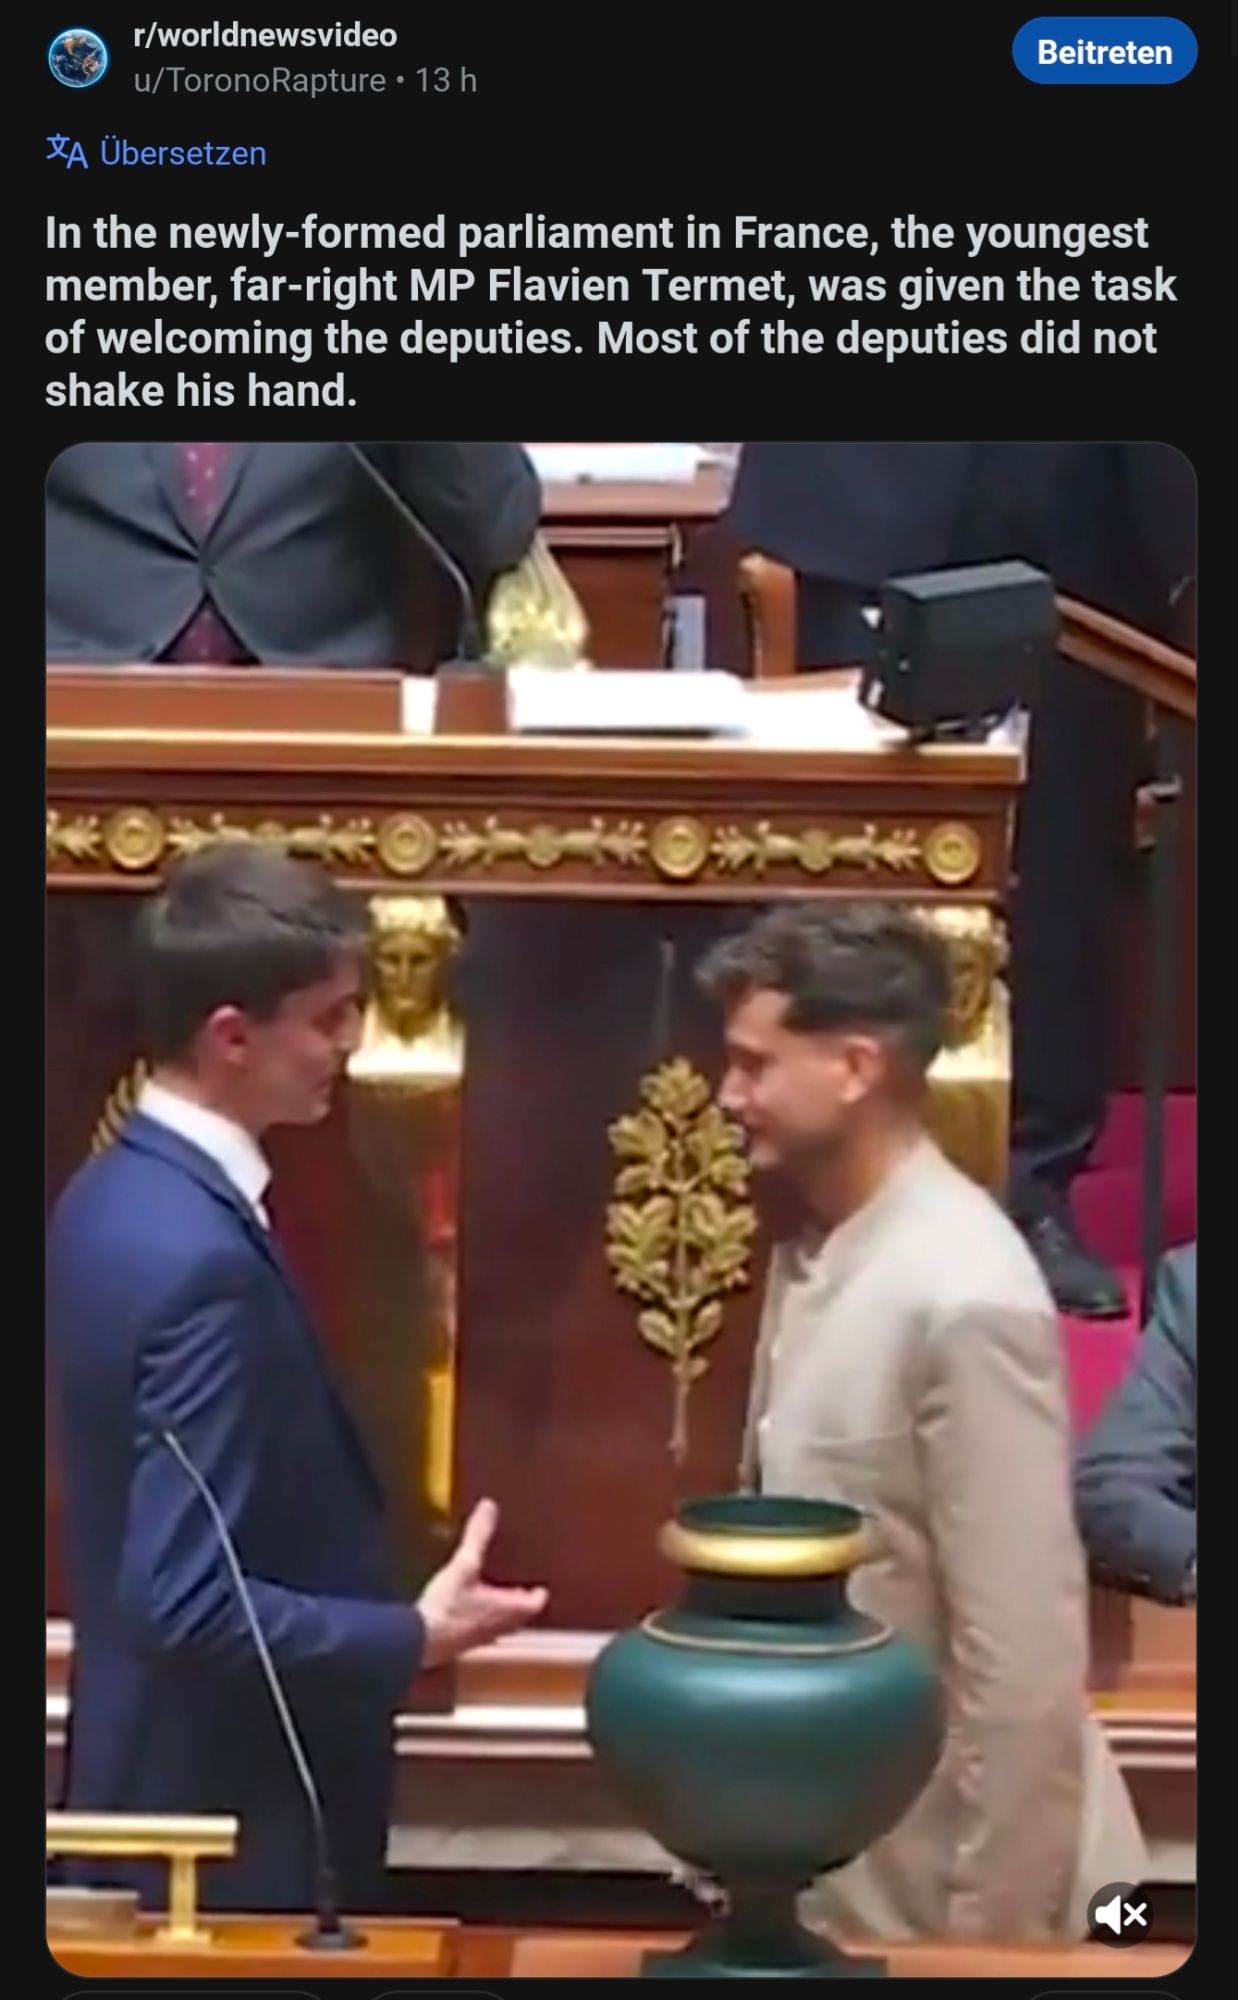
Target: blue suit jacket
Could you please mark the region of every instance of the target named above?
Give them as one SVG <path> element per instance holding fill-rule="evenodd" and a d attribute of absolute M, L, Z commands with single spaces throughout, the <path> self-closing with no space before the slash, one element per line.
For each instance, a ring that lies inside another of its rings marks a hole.
<path fill-rule="evenodd" d="M 1168 1255 L 1160 1268 L 1152 1316 L 1129 1374 L 1084 1443 L 1077 1468 L 1076 1495 L 1080 1525 L 1090 1558 L 1104 1575 L 1165 1602 L 1181 1601 L 1188 1568 L 1196 1554 L 1196 1245 Z"/>
<path fill-rule="evenodd" d="M 158 660 L 195 611 L 205 591 L 236 636 L 259 661 L 295 666 L 382 667 L 408 660 L 413 617 L 435 623 L 434 598 L 414 607 L 416 537 L 394 506 L 341 442 L 235 444 L 225 466 L 214 519 L 203 530 L 187 506 L 177 444 L 72 444 L 52 463 L 46 486 L 46 647 L 50 661 L 102 664 Z M 519 563 L 537 532 L 541 487 L 524 451 L 510 442 L 366 442 L 365 454 L 463 571 L 481 605 L 496 574 Z"/>
<path fill-rule="evenodd" d="M 212 1488 L 235 1539 L 262 1627 L 319 1780 L 346 1903 L 375 1906 L 380 1893 L 393 1764 L 393 1715 L 417 1667 L 424 1634 L 417 1611 L 392 1599 L 380 1488 L 299 1296 L 266 1229 L 213 1161 L 173 1132 L 138 1115 L 110 1150 L 81 1169 L 59 1203 L 50 1229 L 49 1354 L 64 1465 L 68 1569 L 75 1644 L 66 1806 L 74 1810 L 237 1814 L 242 1826 L 237 1860 L 204 1869 L 204 1899 L 217 1907 L 306 1908 L 314 1893 L 307 1813 L 229 1572 L 204 1503 L 158 1433 L 170 1428 Z M 148 1901 L 166 1900 L 161 1873 L 115 1866 L 89 1879 L 135 1883 Z"/>

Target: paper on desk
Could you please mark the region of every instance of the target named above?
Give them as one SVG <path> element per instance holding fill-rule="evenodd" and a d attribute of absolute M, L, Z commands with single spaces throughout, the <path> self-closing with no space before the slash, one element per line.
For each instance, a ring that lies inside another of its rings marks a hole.
<path fill-rule="evenodd" d="M 511 727 L 516 733 L 577 735 L 742 736 L 746 729 L 746 686 L 736 675 L 714 672 L 679 674 L 650 670 L 566 670 L 529 667 L 513 669 L 510 674 Z M 433 730 L 434 679 L 406 678 L 402 693 L 402 727 L 407 734 L 425 734 Z"/>
<path fill-rule="evenodd" d="M 865 709 L 852 688 L 844 686 L 835 688 L 748 690 L 746 732 L 748 739 L 765 747 L 814 747 L 833 750 L 874 750 L 906 742 L 906 731 Z"/>
<path fill-rule="evenodd" d="M 728 673 L 712 671 L 679 674 L 652 670 L 564 670 L 527 667 L 510 673 L 511 727 L 517 733 L 550 735 L 653 736 L 707 736 L 745 740 L 763 748 L 877 752 L 906 742 L 908 732 L 865 709 L 851 687 L 763 690 Z M 433 727 L 435 688 L 434 678 L 408 677 L 402 685 L 402 728 L 408 734 L 429 734 Z M 1026 723 L 1016 715 L 991 735 L 988 748 L 1022 748 Z"/>
<path fill-rule="evenodd" d="M 608 443 L 592 444 L 558 443 L 525 445 L 540 479 L 545 483 L 627 482 L 690 483 L 709 458 L 701 446 L 694 443 Z"/>
<path fill-rule="evenodd" d="M 512 725 L 519 731 L 538 733 L 583 733 L 609 735 L 743 735 L 746 731 L 746 685 L 735 675 L 712 671 L 679 674 L 650 670 L 559 671 L 530 668 L 512 671 Z"/>
<path fill-rule="evenodd" d="M 854 687 L 843 685 L 805 689 L 764 689 L 749 687 L 745 734 L 748 740 L 765 748 L 813 748 L 836 751 L 880 751 L 908 743 L 908 731 L 863 706 Z M 1022 750 L 1026 744 L 1027 718 L 1016 712 L 997 725 L 984 743 L 967 746 L 976 752 Z"/>
<path fill-rule="evenodd" d="M 436 690 L 434 678 L 430 676 L 406 676 L 402 682 L 401 695 L 401 726 L 403 733 L 411 735 L 427 735 L 432 733 Z"/>

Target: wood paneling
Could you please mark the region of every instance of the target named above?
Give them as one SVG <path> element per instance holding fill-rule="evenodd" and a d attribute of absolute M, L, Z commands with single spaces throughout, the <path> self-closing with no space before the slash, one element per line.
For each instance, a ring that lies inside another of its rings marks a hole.
<path fill-rule="evenodd" d="M 702 589 L 702 570 L 688 567 L 701 543 L 708 543 L 726 499 L 727 479 L 712 470 L 687 483 L 597 483 L 546 488 L 543 521 L 547 542 L 584 607 L 590 625 L 589 654 L 600 667 L 662 668 L 666 657 L 664 622 L 668 595 L 674 589 Z M 724 605 L 736 600 L 733 562 L 712 568 L 706 590 Z M 711 664 L 721 664 L 721 656 L 711 649 Z"/>
<path fill-rule="evenodd" d="M 641 1076 L 672 1051 L 715 1071 L 718 1042 L 690 997 L 690 966 L 714 925 L 686 911 L 557 909 L 535 904 L 473 915 L 477 1008 L 472 1014 L 465 1155 L 469 1163 L 463 1233 L 460 1465 L 467 1497 L 489 1493 L 502 1502 L 501 1562 L 505 1573 L 551 1586 L 554 1624 L 604 1628 L 648 1608 L 666 1584 L 654 1551 L 656 1531 L 680 1494 L 733 1486 L 755 1315 L 755 1292 L 736 1298 L 691 1404 L 690 1455 L 680 1471 L 670 1457 L 671 1387 L 669 1366 L 640 1340 L 636 1307 L 610 1283 L 603 1237 L 616 1166 L 606 1136 L 614 1119 L 638 1107 Z"/>

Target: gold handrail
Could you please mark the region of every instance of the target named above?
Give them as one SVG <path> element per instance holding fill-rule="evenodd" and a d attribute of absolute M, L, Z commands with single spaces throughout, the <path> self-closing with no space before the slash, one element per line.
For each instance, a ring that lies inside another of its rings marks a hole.
<path fill-rule="evenodd" d="M 209 1941 L 210 1933 L 198 1925 L 197 1865 L 202 1859 L 226 1859 L 235 1856 L 240 1822 L 232 1816 L 176 1816 L 51 1812 L 46 1814 L 46 1851 L 48 1855 L 96 1856 L 167 1859 L 171 1869 L 167 1923 L 157 1933 L 158 1942 L 176 1945 L 197 1945 Z"/>

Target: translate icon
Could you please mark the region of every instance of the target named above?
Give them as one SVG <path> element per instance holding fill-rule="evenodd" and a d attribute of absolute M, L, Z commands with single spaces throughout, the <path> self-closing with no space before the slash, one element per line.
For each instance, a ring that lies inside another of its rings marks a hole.
<path fill-rule="evenodd" d="M 1130 1884 L 1111 1883 L 1098 1890 L 1089 1903 L 1088 1912 L 1089 1931 L 1095 1940 L 1113 1946 L 1127 1946 L 1148 1938 L 1150 1923 L 1150 1904 L 1145 1893 Z"/>
<path fill-rule="evenodd" d="M 58 34 L 48 47 L 48 65 L 57 81 L 69 88 L 84 89 L 99 83 L 110 65 L 110 53 L 104 40 L 95 31 L 80 27 L 71 27 Z"/>

